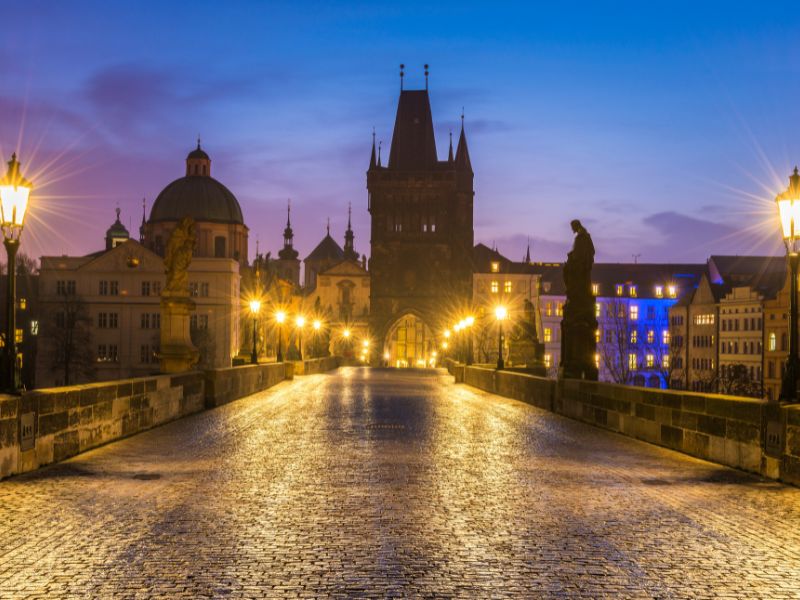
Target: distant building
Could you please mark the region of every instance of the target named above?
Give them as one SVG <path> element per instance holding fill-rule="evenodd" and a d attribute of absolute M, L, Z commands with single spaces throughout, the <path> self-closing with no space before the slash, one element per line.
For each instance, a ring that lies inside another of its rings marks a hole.
<path fill-rule="evenodd" d="M 473 174 L 463 123 L 455 156 L 451 146 L 447 160 L 440 161 L 437 154 L 428 90 L 401 90 L 388 163 L 382 167 L 374 142 L 367 175 L 367 185 L 371 218 L 371 255 L 369 269 L 371 281 L 370 324 L 371 333 L 389 365 L 412 366 L 427 365 L 442 341 L 441 336 L 455 312 L 466 310 L 472 299 L 473 273 L 472 263 L 473 239 Z"/>
<path fill-rule="evenodd" d="M 330 235 L 330 226 L 328 225 L 326 231 L 326 235 L 304 260 L 304 289 L 306 294 L 313 292 L 317 284 L 317 279 L 318 275 L 335 265 L 344 260 L 344 252 L 342 249 Z"/>
<path fill-rule="evenodd" d="M 290 217 L 290 205 L 287 208 L 287 220 L 283 235 L 284 241 L 282 249 L 278 253 L 278 258 L 274 261 L 278 278 L 291 283 L 299 289 L 300 285 L 300 265 L 299 254 L 293 245 L 293 239 L 294 237 Z"/>

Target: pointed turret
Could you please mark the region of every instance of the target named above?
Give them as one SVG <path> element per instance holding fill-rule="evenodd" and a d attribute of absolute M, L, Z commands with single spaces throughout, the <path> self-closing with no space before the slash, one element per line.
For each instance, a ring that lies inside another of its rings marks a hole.
<path fill-rule="evenodd" d="M 376 162 L 376 140 L 375 142 L 376 137 L 374 128 L 373 127 L 372 140 L 372 145 L 370 162 L 369 167 L 369 171 L 375 168 L 377 163 Z"/>
<path fill-rule="evenodd" d="M 449 134 L 449 146 L 448 161 L 449 163 L 453 163 L 454 159 L 453 151 L 452 136 L 452 131 L 450 131 Z"/>
<path fill-rule="evenodd" d="M 290 217 L 291 205 L 290 199 L 287 204 L 287 220 L 286 227 L 284 230 L 284 246 L 278 253 L 279 258 L 285 260 L 295 260 L 298 256 L 298 252 L 293 247 L 293 231 L 291 227 Z"/>
<path fill-rule="evenodd" d="M 120 217 L 121 212 L 119 206 L 116 209 L 116 220 L 106 232 L 106 250 L 110 250 L 120 244 L 130 239 L 129 233 L 128 231 L 121 222 Z"/>
<path fill-rule="evenodd" d="M 528 241 L 525 258 L 524 259 L 525 264 L 529 264 L 531 263 L 530 250 L 530 239 L 529 237 Z"/>
<path fill-rule="evenodd" d="M 358 253 L 355 252 L 354 247 L 354 234 L 351 225 L 351 205 L 348 203 L 348 218 L 347 229 L 345 233 L 344 256 L 345 260 L 350 260 L 357 261 L 359 257 Z"/>
<path fill-rule="evenodd" d="M 462 111 L 461 122 L 461 130 L 458 144 L 456 152 L 455 161 L 457 168 L 471 172 L 472 170 L 466 138 L 464 126 L 464 115 Z"/>

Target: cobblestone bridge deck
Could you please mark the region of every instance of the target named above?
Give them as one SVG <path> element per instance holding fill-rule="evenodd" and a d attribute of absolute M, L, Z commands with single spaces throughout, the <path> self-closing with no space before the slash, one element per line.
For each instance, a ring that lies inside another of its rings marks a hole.
<path fill-rule="evenodd" d="M 517 402 L 477 392 L 437 374 L 348 368 L 283 383 L 268 391 L 101 448 L 61 464 L 0 483 L 0 598 L 35 597 L 259 597 L 672 598 L 800 598 L 800 491 L 570 421 Z"/>

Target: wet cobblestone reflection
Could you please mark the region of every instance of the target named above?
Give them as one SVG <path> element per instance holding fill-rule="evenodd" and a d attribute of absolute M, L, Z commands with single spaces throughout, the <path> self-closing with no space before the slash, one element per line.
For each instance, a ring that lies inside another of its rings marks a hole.
<path fill-rule="evenodd" d="M 35 597 L 112 598 L 186 597 L 309 598 L 326 597 L 601 598 L 800 598 L 800 491 L 586 426 L 513 401 L 453 385 L 448 377 L 421 373 L 342 368 L 337 374 L 306 377 L 232 404 L 87 453 L 62 464 L 0 483 L 0 598 Z"/>

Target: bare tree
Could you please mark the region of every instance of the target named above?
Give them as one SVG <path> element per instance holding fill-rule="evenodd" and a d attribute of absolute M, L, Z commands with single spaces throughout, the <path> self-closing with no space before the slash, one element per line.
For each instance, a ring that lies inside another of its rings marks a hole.
<path fill-rule="evenodd" d="M 63 373 L 63 384 L 68 385 L 93 376 L 95 363 L 90 327 L 91 322 L 86 304 L 78 295 L 70 294 L 59 297 L 60 301 L 45 324 L 43 337 L 49 341 L 49 367 L 55 371 Z"/>
<path fill-rule="evenodd" d="M 626 385 L 632 383 L 634 367 L 631 363 L 630 355 L 635 344 L 631 342 L 630 337 L 632 331 L 627 304 L 620 300 L 613 300 L 605 304 L 606 315 L 599 323 L 601 338 L 598 348 L 602 366 L 607 371 L 613 382 Z"/>
<path fill-rule="evenodd" d="M 717 379 L 717 386 L 720 393 L 730 395 L 760 398 L 762 394 L 760 382 L 750 377 L 749 369 L 743 364 L 734 364 L 725 366 L 720 368 L 720 373 Z"/>

